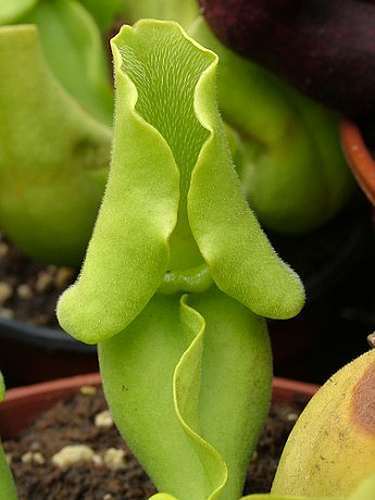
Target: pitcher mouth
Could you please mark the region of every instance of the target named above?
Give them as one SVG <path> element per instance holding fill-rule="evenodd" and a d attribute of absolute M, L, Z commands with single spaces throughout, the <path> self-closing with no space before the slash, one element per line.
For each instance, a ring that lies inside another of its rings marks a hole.
<path fill-rule="evenodd" d="M 189 268 L 185 270 L 171 271 L 167 271 L 164 276 L 162 283 L 159 288 L 158 292 L 165 295 L 174 294 L 179 292 L 202 293 L 209 289 L 214 283 L 207 265 L 205 263 L 197 266 Z"/>

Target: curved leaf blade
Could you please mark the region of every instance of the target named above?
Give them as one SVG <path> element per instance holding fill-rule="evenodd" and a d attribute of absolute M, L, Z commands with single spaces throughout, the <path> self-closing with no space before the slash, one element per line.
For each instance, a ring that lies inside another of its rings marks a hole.
<path fill-rule="evenodd" d="M 353 183 L 341 149 L 338 128 L 339 116 L 304 96 L 254 62 L 247 60 L 223 45 L 212 32 L 203 18 L 199 17 L 188 30 L 196 40 L 217 53 L 219 57 L 218 102 L 224 119 L 240 136 L 240 144 L 237 162 L 242 185 L 249 203 L 262 224 L 274 230 L 285 233 L 302 233 L 317 227 L 336 214 L 347 201 L 353 189 Z"/>
<path fill-rule="evenodd" d="M 271 376 L 270 348 L 264 321 L 254 316 L 244 307 L 215 289 L 202 294 L 180 297 L 155 295 L 146 308 L 125 331 L 99 345 L 100 364 L 106 396 L 119 429 L 159 489 L 181 500 L 235 500 L 241 494 L 249 457 L 253 451 L 267 411 L 270 398 Z"/>
<path fill-rule="evenodd" d="M 139 314 L 158 288 L 167 269 L 169 258 L 168 240 L 176 225 L 179 197 L 179 174 L 171 150 L 159 132 L 142 118 L 136 109 L 138 97 L 137 88 L 127 75 L 121 50 L 131 32 L 131 28 L 124 28 L 112 43 L 114 54 L 117 92 L 115 135 L 111 170 L 106 191 L 80 277 L 75 285 L 64 293 L 59 302 L 57 312 L 60 323 L 64 329 L 77 338 L 88 343 L 96 343 L 120 332 Z"/>
<path fill-rule="evenodd" d="M 303 286 L 297 275 L 278 257 L 242 195 L 239 180 L 231 161 L 223 127 L 215 100 L 215 78 L 217 63 L 217 59 L 205 72 L 197 86 L 195 94 L 195 109 L 197 118 L 210 134 L 203 146 L 192 174 L 188 199 L 188 215 L 191 228 L 200 250 L 219 288 L 248 307 L 258 315 L 271 318 L 285 319 L 297 315 L 303 306 L 305 297 Z"/>
<path fill-rule="evenodd" d="M 181 425 L 180 418 L 176 411 L 173 384 L 175 370 L 181 358 L 192 342 L 191 333 L 186 331 L 182 324 L 180 314 L 180 298 L 175 296 L 165 296 L 156 294 L 144 310 L 124 331 L 99 345 L 99 358 L 105 394 L 117 427 L 160 491 L 164 491 L 180 500 L 207 500 L 206 494 L 209 490 L 206 474 L 196 453 L 196 446 L 192 445 L 191 438 Z M 184 395 L 178 390 L 178 397 L 183 397 L 182 411 L 188 413 L 190 422 L 197 419 L 196 410 L 199 391 L 199 373 L 195 373 L 195 384 L 188 386 Z M 195 361 L 199 365 L 199 356 Z"/>
<path fill-rule="evenodd" d="M 204 294 L 189 295 L 188 300 L 189 307 L 204 318 L 206 328 L 203 340 L 202 373 L 199 401 L 200 431 L 203 438 L 218 450 L 224 460 L 228 470 L 228 480 L 219 497 L 223 500 L 238 499 L 242 491 L 250 458 L 254 451 L 269 408 L 271 396 L 272 368 L 272 358 L 267 329 L 265 321 L 251 313 L 247 308 L 214 288 Z"/>

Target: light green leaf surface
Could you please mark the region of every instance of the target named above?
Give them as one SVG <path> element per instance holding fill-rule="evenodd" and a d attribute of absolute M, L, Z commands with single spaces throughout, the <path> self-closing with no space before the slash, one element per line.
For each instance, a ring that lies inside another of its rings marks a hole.
<path fill-rule="evenodd" d="M 176 367 L 181 357 L 191 343 L 190 332 L 184 331 L 180 318 L 180 297 L 156 295 L 145 309 L 125 331 L 109 340 L 99 344 L 99 358 L 105 394 L 117 426 L 127 442 L 152 478 L 159 490 L 165 491 L 182 499 L 204 500 L 209 489 L 206 474 L 196 453 L 197 444 L 194 437 L 187 435 L 175 407 L 173 380 Z M 194 387 L 186 387 L 186 397 L 188 404 L 191 396 L 191 407 L 186 410 L 193 415 L 196 411 L 197 397 L 199 393 L 199 374 Z M 202 453 L 207 453 L 207 461 L 216 461 L 217 457 L 211 448 L 206 449 L 202 444 Z"/>
<path fill-rule="evenodd" d="M 370 475 L 367 479 L 363 480 L 357 488 L 350 496 L 350 500 L 371 500 L 375 499 L 375 471 L 374 474 Z"/>
<path fill-rule="evenodd" d="M 28 12 L 37 4 L 39 0 L 1 0 L 0 5 L 0 25 L 10 24 L 13 23 L 15 19 L 19 18 L 24 15 Z"/>
<path fill-rule="evenodd" d="M 238 499 L 241 492 L 249 457 L 253 450 L 268 408 L 271 383 L 269 342 L 264 321 L 251 314 L 246 308 L 214 289 L 203 294 L 184 298 L 156 295 L 146 308 L 124 332 L 99 345 L 100 363 L 106 397 L 109 402 L 116 424 L 159 489 L 181 500 Z M 229 473 L 227 486 L 221 492 L 226 478 L 226 467 Z"/>
<path fill-rule="evenodd" d="M 58 307 L 59 320 L 64 329 L 83 342 L 96 343 L 120 332 L 138 315 L 161 284 L 166 272 L 187 274 L 194 267 L 200 272 L 205 260 L 213 278 L 221 289 L 260 315 L 276 318 L 285 318 L 297 314 L 303 305 L 304 297 L 303 287 L 297 276 L 279 259 L 243 198 L 230 156 L 215 98 L 215 77 L 217 58 L 213 53 L 202 48 L 184 34 L 177 24 L 158 21 L 140 21 L 135 28 L 124 27 L 113 41 L 117 93 L 114 147 L 111 172 L 102 206 L 79 280 L 61 298 Z M 204 283 L 210 284 L 203 275 Z"/>
<path fill-rule="evenodd" d="M 338 116 L 303 96 L 256 64 L 244 59 L 221 44 L 209 29 L 203 18 L 199 18 L 190 28 L 190 34 L 203 45 L 215 51 L 220 57 L 218 88 L 219 106 L 225 121 L 240 135 L 242 146 L 239 171 L 244 189 L 251 206 L 263 224 L 277 231 L 291 233 L 306 232 L 322 224 L 337 213 L 346 202 L 353 189 L 353 181 L 341 150 L 338 129 Z"/>
<path fill-rule="evenodd" d="M 51 70 L 59 81 L 70 94 L 94 117 L 107 125 L 112 125 L 113 98 L 110 83 L 110 74 L 104 52 L 103 45 L 99 31 L 92 17 L 77 0 L 38 0 L 30 10 L 15 12 L 16 15 L 7 22 L 14 24 L 35 24 L 38 28 L 44 54 Z M 0 10 L 0 25 L 2 19 Z M 23 69 L 19 67 L 20 75 Z"/>
<path fill-rule="evenodd" d="M 158 493 L 149 498 L 151 499 L 149 500 L 177 500 L 176 498 L 170 495 L 162 493 Z"/>
<path fill-rule="evenodd" d="M 146 20 L 133 27 L 124 27 L 112 42 L 116 77 L 116 113 L 113 158 L 107 189 L 81 274 L 76 284 L 63 294 L 58 305 L 58 320 L 70 334 L 88 343 L 99 342 L 100 364 L 106 396 L 118 427 L 160 490 L 181 500 L 236 500 L 240 497 L 248 462 L 267 412 L 271 386 L 271 355 L 265 322 L 243 305 L 272 316 L 285 317 L 298 312 L 303 302 L 303 289 L 299 280 L 276 255 L 243 197 L 230 156 L 223 126 L 216 105 L 214 85 L 217 57 L 188 37 L 176 23 Z M 235 298 L 228 297 L 214 286 L 214 280 L 222 290 Z"/>
<path fill-rule="evenodd" d="M 255 494 L 244 497 L 240 500 L 373 500 L 375 497 L 375 474 L 369 477 L 363 481 L 359 485 L 355 490 L 355 491 L 348 496 L 295 496 L 291 495 L 267 494 Z"/>
<path fill-rule="evenodd" d="M 4 399 L 5 395 L 5 385 L 3 376 L 1 372 L 0 373 L 0 402 Z"/>
<path fill-rule="evenodd" d="M 51 73 L 42 52 L 36 27 L 29 26 L 10 26 L 0 28 L 0 74 L 7 78 L 0 78 L 0 227 L 25 253 L 37 259 L 52 263 L 79 264 L 90 236 L 106 181 L 110 154 L 111 131 L 94 120 L 64 90 Z"/>
<path fill-rule="evenodd" d="M 136 107 L 139 94 L 136 87 L 125 71 L 122 53 L 126 46 L 122 41 L 123 36 L 132 36 L 132 28 L 126 28 L 113 40 L 117 95 L 114 146 L 111 171 L 103 202 L 79 280 L 74 286 L 64 293 L 58 304 L 58 315 L 60 323 L 66 331 L 85 342 L 96 343 L 120 332 L 133 320 L 145 306 L 160 285 L 168 266 L 169 258 L 168 240 L 176 226 L 179 198 L 179 173 L 171 150 L 162 135 L 137 112 Z M 136 61 L 129 59 L 128 64 L 137 72 Z M 162 62 L 155 60 L 156 65 Z"/>
<path fill-rule="evenodd" d="M 248 207 L 241 193 L 238 177 L 231 162 L 229 151 L 216 103 L 211 97 L 215 91 L 215 80 L 216 60 L 197 85 L 195 96 L 195 111 L 202 125 L 210 131 L 210 135 L 203 145 L 195 167 L 192 173 L 188 198 L 188 215 L 191 228 L 200 250 L 219 288 L 242 303 L 261 316 L 284 319 L 298 314 L 304 304 L 304 294 L 303 287 L 298 277 L 276 254 L 260 227 L 254 215 Z"/>
<path fill-rule="evenodd" d="M 241 500 L 345 500 L 345 497 L 315 497 L 291 496 L 287 495 L 287 496 L 282 495 L 266 494 L 253 494 L 241 498 Z"/>
<path fill-rule="evenodd" d="M 17 495 L 13 479 L 0 441 L 0 500 L 17 500 Z M 5 391 L 5 387 L 3 377 L 0 371 L 0 402 L 4 399 Z"/>
<path fill-rule="evenodd" d="M 13 479 L 7 462 L 6 457 L 0 442 L 0 500 L 17 500 L 18 497 Z"/>

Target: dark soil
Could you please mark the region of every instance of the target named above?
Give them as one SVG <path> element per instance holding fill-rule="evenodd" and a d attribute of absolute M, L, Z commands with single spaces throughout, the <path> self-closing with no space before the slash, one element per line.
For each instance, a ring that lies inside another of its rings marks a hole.
<path fill-rule="evenodd" d="M 43 326 L 57 326 L 55 311 L 57 299 L 64 289 L 74 281 L 78 272 L 72 268 L 38 264 L 24 255 L 0 233 L 0 318 L 13 319 Z"/>
<path fill-rule="evenodd" d="M 4 449 L 9 459 L 15 477 L 20 500 L 144 500 L 155 492 L 154 486 L 123 441 L 114 426 L 106 427 L 99 427 L 95 424 L 96 416 L 106 410 L 106 404 L 101 391 L 85 387 L 85 394 L 79 393 L 65 402 L 61 402 L 43 414 L 32 426 L 16 439 L 4 443 Z M 270 489 L 282 448 L 302 408 L 300 403 L 293 405 L 273 405 L 257 449 L 251 462 L 246 483 L 245 493 L 266 492 Z M 64 447 L 77 444 L 88 446 L 95 454 L 94 461 L 103 463 L 93 463 L 93 459 L 86 463 L 79 462 L 63 468 L 52 463 L 52 457 Z M 105 461 L 106 451 L 111 448 L 117 450 L 123 450 L 123 465 L 115 471 L 112 464 Z"/>

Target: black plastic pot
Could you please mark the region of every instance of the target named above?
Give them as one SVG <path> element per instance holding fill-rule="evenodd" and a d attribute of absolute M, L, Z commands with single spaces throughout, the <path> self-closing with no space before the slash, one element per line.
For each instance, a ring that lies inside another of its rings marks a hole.
<path fill-rule="evenodd" d="M 297 237 L 290 237 L 269 233 L 269 237 L 280 256 L 299 274 L 305 285 L 307 302 L 307 308 L 317 305 L 324 300 L 335 290 L 340 294 L 344 293 L 347 285 L 347 277 L 361 264 L 368 251 L 369 247 L 374 247 L 374 227 L 371 208 L 359 193 L 352 203 L 332 221 L 324 226 L 306 235 Z"/>
<path fill-rule="evenodd" d="M 8 386 L 17 385 L 26 385 L 39 382 L 84 373 L 89 373 L 97 370 L 98 366 L 95 346 L 90 346 L 76 341 L 60 329 L 55 329 L 37 326 L 13 320 L 9 320 L 0 318 L 0 369 L 6 375 Z"/>

